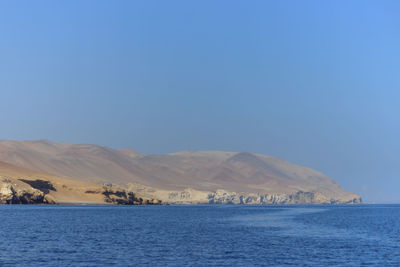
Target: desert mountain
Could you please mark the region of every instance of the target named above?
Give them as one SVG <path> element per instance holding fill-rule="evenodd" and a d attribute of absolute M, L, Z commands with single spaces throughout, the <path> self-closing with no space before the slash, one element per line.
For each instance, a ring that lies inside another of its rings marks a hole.
<path fill-rule="evenodd" d="M 0 141 L 0 160 L 21 167 L 40 172 L 76 180 L 99 184 L 111 184 L 140 192 L 150 197 L 159 198 L 166 202 L 238 203 L 356 203 L 360 201 L 359 196 L 345 191 L 333 180 L 320 172 L 265 155 L 243 152 L 199 151 L 186 151 L 163 155 L 143 155 L 131 149 L 116 150 L 97 145 L 58 143 L 42 141 Z"/>

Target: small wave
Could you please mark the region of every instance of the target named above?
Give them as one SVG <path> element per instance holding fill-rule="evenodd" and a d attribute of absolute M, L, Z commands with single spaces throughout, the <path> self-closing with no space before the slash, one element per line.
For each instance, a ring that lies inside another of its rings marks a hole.
<path fill-rule="evenodd" d="M 327 225 L 314 224 L 302 222 L 301 220 L 296 220 L 296 217 L 301 215 L 325 212 L 329 212 L 329 209 L 319 208 L 311 208 L 298 207 L 294 208 L 282 208 L 281 210 L 274 212 L 265 212 L 256 214 L 239 216 L 231 218 L 231 221 L 243 225 L 251 227 L 257 227 L 264 228 L 274 234 L 282 236 L 299 237 L 327 238 L 332 239 L 352 239 L 356 238 L 361 239 L 378 241 L 379 237 L 373 237 L 363 233 L 357 233 L 349 229 L 341 229 Z"/>

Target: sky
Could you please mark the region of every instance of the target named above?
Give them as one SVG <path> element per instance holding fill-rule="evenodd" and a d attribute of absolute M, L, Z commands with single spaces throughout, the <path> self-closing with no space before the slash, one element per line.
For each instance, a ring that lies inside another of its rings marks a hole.
<path fill-rule="evenodd" d="M 129 147 L 146 154 L 169 153 L 184 150 L 214 150 L 255 152 L 274 156 L 321 171 L 334 179 L 345 189 L 357 193 L 368 203 L 400 203 L 400 1 L 356 1 L 288 1 L 237 1 L 233 0 L 203 1 L 110 1 L 92 0 L 37 1 L 3 0 L 0 4 L 0 139 L 24 140 L 45 139 L 53 141 L 96 144 L 117 148 Z"/>

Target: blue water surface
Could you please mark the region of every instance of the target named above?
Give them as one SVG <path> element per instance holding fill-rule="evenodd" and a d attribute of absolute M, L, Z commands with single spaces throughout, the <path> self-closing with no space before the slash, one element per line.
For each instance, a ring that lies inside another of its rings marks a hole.
<path fill-rule="evenodd" d="M 0 210 L 0 266 L 135 266 L 139 265 L 160 266 L 322 266 L 330 265 L 335 266 L 400 266 L 400 205 L 312 206 L 226 206 L 222 205 L 174 206 L 57 206 L 1 205 Z"/>

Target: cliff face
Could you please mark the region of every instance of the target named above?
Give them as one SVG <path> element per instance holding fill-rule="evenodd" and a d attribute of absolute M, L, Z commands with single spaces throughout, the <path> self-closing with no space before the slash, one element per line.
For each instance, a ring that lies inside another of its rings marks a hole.
<path fill-rule="evenodd" d="M 94 199 L 103 201 L 88 201 L 82 198 L 75 201 L 60 202 L 51 192 L 57 192 L 57 189 L 49 181 L 41 180 L 31 180 L 21 179 L 17 180 L 4 177 L 0 183 L 0 204 L 50 204 L 67 203 L 72 204 L 76 203 L 99 204 L 137 205 L 146 205 L 161 204 L 160 200 L 139 197 L 132 192 L 122 189 L 107 187 L 105 186 L 97 188 L 92 188 L 85 191 L 84 194 L 90 195 Z"/>
<path fill-rule="evenodd" d="M 356 196 L 355 198 L 346 200 L 328 198 L 321 194 L 317 192 L 307 192 L 299 191 L 293 194 L 249 194 L 232 192 L 228 192 L 224 190 L 217 190 L 216 192 L 209 195 L 209 203 L 228 204 L 356 204 L 361 203 L 361 198 Z"/>
<path fill-rule="evenodd" d="M 301 191 L 291 194 L 264 194 L 254 193 L 234 192 L 221 189 L 214 191 L 201 191 L 189 188 L 181 191 L 172 191 L 152 188 L 136 184 L 132 184 L 128 187 L 130 191 L 137 192 L 148 197 L 156 198 L 161 200 L 165 203 L 182 204 L 278 204 L 282 205 L 287 204 L 354 204 L 363 203 L 360 197 L 356 195 L 349 195 L 349 198 L 342 199 L 329 198 L 322 194 L 317 192 L 305 192 Z"/>
<path fill-rule="evenodd" d="M 134 205 L 159 204 L 162 202 L 151 198 L 141 197 L 134 193 L 124 189 L 105 186 L 74 180 L 54 176 L 46 174 L 37 173 L 33 171 L 14 166 L 9 164 L 0 162 L 0 204 L 57 204 L 61 203 L 70 204 L 105 204 Z"/>
<path fill-rule="evenodd" d="M 360 197 L 344 190 L 331 178 L 319 172 L 309 168 L 293 164 L 277 158 L 259 154 L 244 152 L 201 151 L 185 151 L 164 155 L 144 155 L 130 149 L 117 150 L 95 145 L 83 145 L 64 143 L 57 143 L 46 141 L 0 141 L 0 161 L 4 161 L 19 167 L 27 168 L 42 174 L 46 173 L 75 181 L 67 184 L 52 178 L 57 191 L 46 188 L 59 202 L 67 202 L 76 199 L 101 202 L 105 202 L 103 193 L 89 194 L 83 188 L 93 187 L 104 184 L 127 190 L 126 195 L 115 195 L 111 198 L 118 202 L 135 203 L 139 202 L 129 195 L 128 191 L 149 199 L 158 199 L 170 203 L 239 203 L 248 204 L 252 203 L 267 204 L 324 203 L 357 203 L 361 201 Z M 27 173 L 21 177 L 26 177 L 31 174 Z"/>
<path fill-rule="evenodd" d="M 50 197 L 46 196 L 46 194 L 39 190 L 26 186 L 20 186 L 16 184 L 11 184 L 11 180 L 5 179 L 0 184 L 0 204 L 55 204 L 54 200 Z"/>

